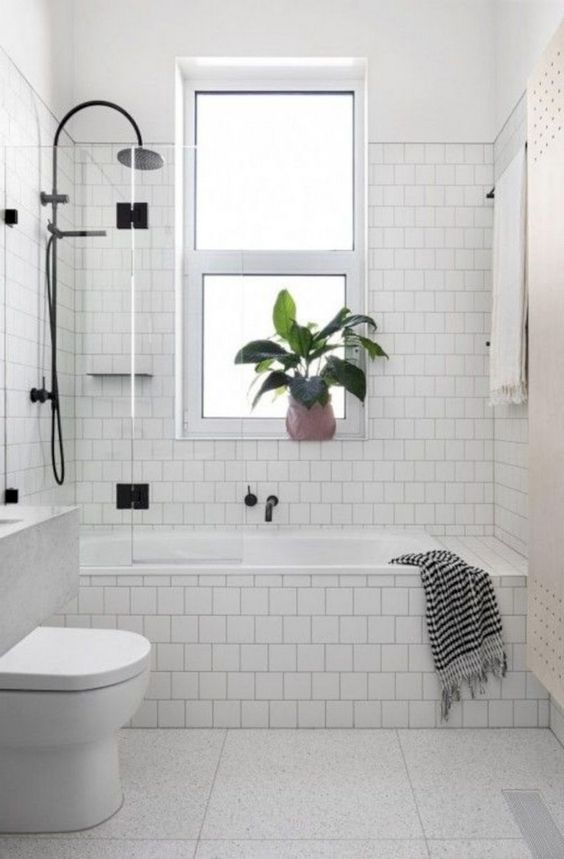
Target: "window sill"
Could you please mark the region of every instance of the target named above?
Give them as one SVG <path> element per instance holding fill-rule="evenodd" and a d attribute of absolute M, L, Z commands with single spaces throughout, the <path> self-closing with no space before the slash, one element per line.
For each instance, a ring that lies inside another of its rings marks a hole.
<path fill-rule="evenodd" d="M 307 441 L 300 442 L 293 439 L 287 435 L 275 434 L 268 435 L 264 434 L 235 434 L 231 433 L 227 434 L 214 433 L 204 434 L 189 434 L 176 434 L 175 441 L 283 441 L 294 444 L 307 444 L 313 442 Z M 337 433 L 332 439 L 315 442 L 316 443 L 329 443 L 337 441 L 364 441 L 368 440 L 368 436 L 366 432 L 361 433 L 346 433 L 341 434 Z"/>

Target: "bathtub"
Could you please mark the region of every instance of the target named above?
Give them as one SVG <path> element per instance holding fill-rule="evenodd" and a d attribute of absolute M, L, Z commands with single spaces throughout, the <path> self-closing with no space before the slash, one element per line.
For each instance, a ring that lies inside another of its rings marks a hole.
<path fill-rule="evenodd" d="M 213 530 L 203 531 L 157 530 L 134 532 L 132 537 L 129 530 L 101 533 L 85 533 L 81 538 L 81 565 L 84 571 L 100 568 L 116 567 L 119 574 L 136 573 L 150 565 L 154 573 L 170 574 L 172 566 L 178 574 L 184 566 L 188 572 L 204 569 L 221 574 L 265 573 L 306 574 L 314 571 L 340 574 L 394 573 L 413 572 L 413 567 L 390 566 L 390 560 L 402 554 L 422 552 L 440 547 L 439 542 L 422 530 L 356 529 L 341 530 L 266 528 L 258 530 Z"/>
<path fill-rule="evenodd" d="M 53 622 L 70 626 L 114 627 L 139 632 L 150 639 L 154 648 L 151 681 L 145 700 L 133 720 L 132 727 L 245 728 L 267 727 L 334 728 L 375 728 L 440 727 L 440 692 L 432 660 L 425 622 L 425 598 L 417 567 L 390 565 L 391 557 L 448 546 L 448 541 L 417 530 L 377 529 L 299 529 L 265 525 L 253 530 L 126 530 L 83 534 L 80 593 Z M 453 707 L 448 727 L 547 726 L 548 702 L 545 692 L 526 671 L 526 578 L 516 569 L 504 567 L 503 548 L 498 553 L 487 543 L 473 545 L 476 561 L 490 568 L 502 613 L 509 668 L 506 678 L 489 682 L 486 695 L 474 700 L 468 695 Z M 503 569 L 495 572 L 489 562 L 496 553 Z"/>

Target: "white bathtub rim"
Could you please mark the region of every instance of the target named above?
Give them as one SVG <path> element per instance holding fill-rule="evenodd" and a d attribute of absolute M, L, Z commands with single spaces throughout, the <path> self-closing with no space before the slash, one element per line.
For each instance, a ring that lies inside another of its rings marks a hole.
<path fill-rule="evenodd" d="M 283 528 L 270 532 L 253 531 L 245 533 L 228 528 L 218 534 L 221 538 L 220 553 L 209 552 L 209 532 L 190 532 L 192 557 L 183 553 L 183 542 L 188 535 L 170 532 L 170 536 L 181 541 L 178 547 L 172 542 L 161 544 L 160 539 L 165 535 L 159 534 L 156 543 L 151 540 L 134 544 L 121 533 L 86 534 L 85 551 L 81 559 L 82 576 L 100 577 L 179 577 L 212 576 L 225 578 L 234 577 L 255 577 L 328 576 L 332 577 L 363 576 L 419 576 L 419 567 L 390 564 L 391 558 L 445 547 L 440 538 L 421 529 L 373 528 L 328 532 L 322 529 Z M 488 570 L 493 577 L 523 578 L 526 574 L 519 564 L 518 570 L 504 552 L 484 547 L 483 553 L 479 546 L 471 550 L 469 562 Z"/>
<path fill-rule="evenodd" d="M 253 565 L 221 562 L 217 564 L 200 562 L 192 563 L 181 562 L 171 563 L 137 562 L 133 564 L 121 566 L 117 565 L 95 567 L 86 565 L 81 566 L 80 573 L 87 576 L 112 575 L 141 576 L 189 576 L 200 575 L 223 576 L 300 575 L 329 575 L 333 576 L 346 575 L 392 575 L 419 574 L 419 568 L 406 565 L 362 565 L 330 566 L 326 564 L 314 565 Z"/>
<path fill-rule="evenodd" d="M 80 569 L 80 575 L 87 577 L 167 577 L 222 576 L 227 578 L 235 576 L 329 576 L 333 577 L 344 576 L 396 576 L 419 575 L 419 568 L 411 565 L 350 565 L 345 567 L 329 566 L 325 564 L 304 566 L 264 565 L 208 564 L 198 563 L 152 564 L 148 562 L 137 562 L 132 565 L 91 566 L 83 565 Z M 490 573 L 492 578 L 527 578 L 527 574 L 513 569 L 501 569 Z"/>

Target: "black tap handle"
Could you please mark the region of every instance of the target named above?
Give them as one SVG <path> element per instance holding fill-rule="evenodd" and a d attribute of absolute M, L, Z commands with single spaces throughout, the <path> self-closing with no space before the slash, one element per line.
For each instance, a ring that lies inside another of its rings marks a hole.
<path fill-rule="evenodd" d="M 44 403 L 50 399 L 54 399 L 53 394 L 47 391 L 45 387 L 45 376 L 42 379 L 42 386 L 40 389 L 32 388 L 30 392 L 30 398 L 33 403 L 39 402 L 40 403 Z"/>
<path fill-rule="evenodd" d="M 247 494 L 244 499 L 244 502 L 247 507 L 252 507 L 256 505 L 258 501 L 257 495 L 253 494 L 250 489 L 250 485 L 249 484 Z"/>

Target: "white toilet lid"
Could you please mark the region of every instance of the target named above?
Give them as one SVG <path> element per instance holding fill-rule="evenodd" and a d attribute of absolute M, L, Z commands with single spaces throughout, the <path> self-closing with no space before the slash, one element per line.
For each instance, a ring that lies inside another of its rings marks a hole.
<path fill-rule="evenodd" d="M 39 627 L 0 657 L 0 690 L 28 690 L 75 691 L 93 689 L 117 684 L 140 674 L 149 664 L 151 643 L 141 635 L 126 631 L 107 629 Z"/>

